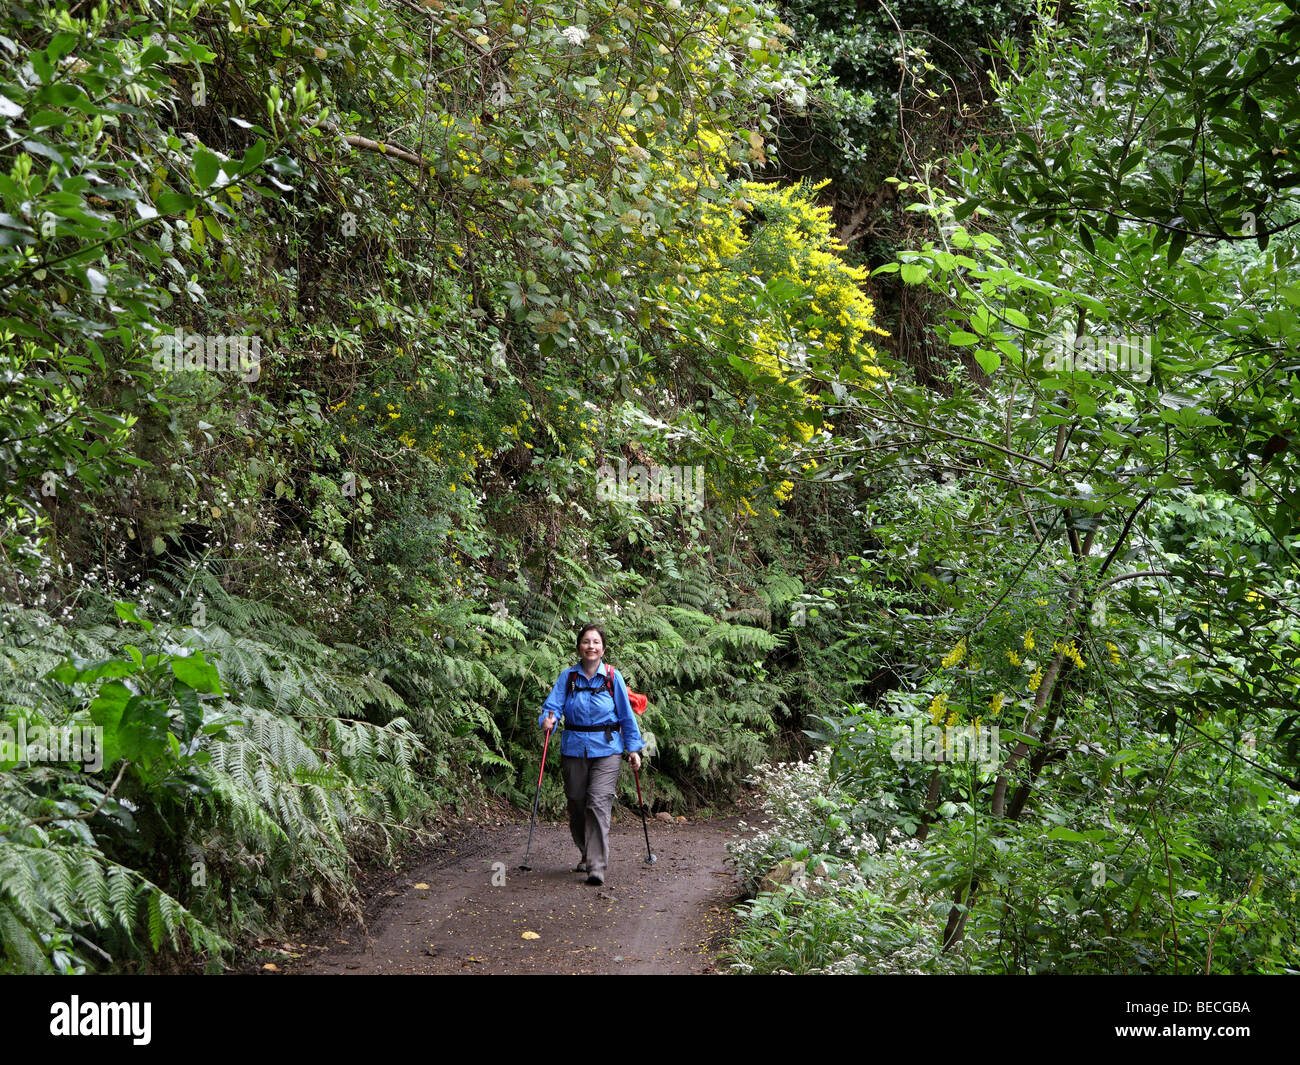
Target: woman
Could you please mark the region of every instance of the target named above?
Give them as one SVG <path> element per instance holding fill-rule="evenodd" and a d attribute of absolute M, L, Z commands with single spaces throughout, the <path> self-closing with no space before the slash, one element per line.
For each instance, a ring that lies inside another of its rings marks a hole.
<path fill-rule="evenodd" d="M 538 723 L 548 732 L 555 726 L 558 715 L 566 719 L 562 744 L 563 766 L 571 834 L 582 855 L 574 872 L 587 872 L 586 884 L 603 885 L 608 861 L 608 833 L 621 757 L 626 750 L 635 771 L 642 765 L 639 752 L 644 745 L 630 705 L 626 686 L 619 672 L 604 664 L 604 633 L 598 625 L 588 624 L 580 630 L 577 642 L 580 663 L 561 673 L 543 707 Z"/>

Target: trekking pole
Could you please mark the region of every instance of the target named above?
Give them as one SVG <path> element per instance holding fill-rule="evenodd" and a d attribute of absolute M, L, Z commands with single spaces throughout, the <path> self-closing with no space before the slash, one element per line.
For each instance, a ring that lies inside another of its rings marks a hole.
<path fill-rule="evenodd" d="M 544 747 L 536 794 L 534 800 L 530 822 L 530 830 L 524 863 L 519 866 L 520 870 L 531 871 L 531 867 L 528 863 L 531 847 L 536 812 L 540 795 L 548 745 L 552 728 L 545 731 Z"/>
<path fill-rule="evenodd" d="M 639 780 L 639 773 L 634 766 L 634 777 L 636 781 L 639 808 L 642 816 L 643 824 L 643 831 L 645 835 L 647 850 L 647 855 L 644 860 L 645 864 L 654 864 L 657 859 L 650 849 L 650 842 L 648 836 L 648 830 L 646 818 L 646 808 L 642 798 Z"/>

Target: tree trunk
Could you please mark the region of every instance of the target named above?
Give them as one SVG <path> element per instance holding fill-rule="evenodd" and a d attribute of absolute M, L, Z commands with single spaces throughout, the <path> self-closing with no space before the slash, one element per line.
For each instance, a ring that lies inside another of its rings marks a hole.
<path fill-rule="evenodd" d="M 939 768 L 936 766 L 932 773 L 929 783 L 923 811 L 921 824 L 915 839 L 924 842 L 928 836 L 928 832 L 932 819 L 932 815 L 937 802 L 939 793 L 940 773 Z"/>

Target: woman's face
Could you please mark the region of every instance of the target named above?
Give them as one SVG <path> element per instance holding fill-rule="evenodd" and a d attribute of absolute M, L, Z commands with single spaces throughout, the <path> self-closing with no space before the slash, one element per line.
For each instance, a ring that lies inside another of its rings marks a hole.
<path fill-rule="evenodd" d="M 579 643 L 580 656 L 584 662 L 599 662 L 603 656 L 604 647 L 601 635 L 595 630 L 590 630 L 583 634 Z"/>

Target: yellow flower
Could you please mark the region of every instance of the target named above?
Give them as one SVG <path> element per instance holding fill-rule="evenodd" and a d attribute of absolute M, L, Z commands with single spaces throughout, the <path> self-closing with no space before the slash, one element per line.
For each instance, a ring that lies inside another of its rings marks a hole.
<path fill-rule="evenodd" d="M 963 636 L 958 642 L 954 648 L 940 661 L 943 668 L 951 668 L 961 662 L 966 653 L 966 641 Z"/>
<path fill-rule="evenodd" d="M 1118 651 L 1118 647 L 1114 642 L 1106 641 L 1106 647 L 1109 653 L 1109 657 L 1112 664 L 1117 665 L 1121 664 L 1121 660 Z"/>
<path fill-rule="evenodd" d="M 1052 651 L 1061 653 L 1075 665 L 1079 669 L 1085 669 L 1085 664 L 1073 640 L 1067 644 L 1063 644 L 1058 640 L 1053 642 Z"/>
<path fill-rule="evenodd" d="M 1005 702 L 1005 698 L 1002 692 L 998 692 L 990 699 L 989 708 L 990 716 L 997 717 Z"/>
<path fill-rule="evenodd" d="M 928 708 L 933 725 L 938 725 L 947 712 L 948 695 L 940 693 L 934 696 L 931 701 Z"/>
<path fill-rule="evenodd" d="M 1043 672 L 1040 666 L 1029 678 L 1028 688 L 1031 693 L 1036 694 L 1037 691 L 1043 680 Z"/>
<path fill-rule="evenodd" d="M 1032 651 L 1035 647 L 1035 643 L 1032 629 L 1027 629 L 1023 638 L 1023 646 L 1026 651 Z"/>
<path fill-rule="evenodd" d="M 1010 664 L 1014 667 L 1019 667 L 1021 664 L 1021 659 L 1018 653 L 1013 650 L 1009 650 L 1006 652 Z"/>

